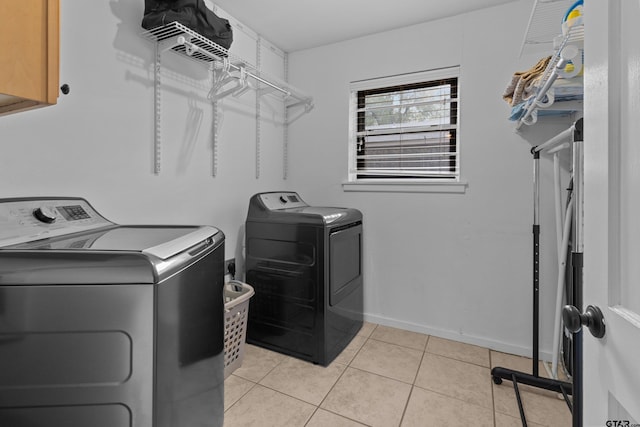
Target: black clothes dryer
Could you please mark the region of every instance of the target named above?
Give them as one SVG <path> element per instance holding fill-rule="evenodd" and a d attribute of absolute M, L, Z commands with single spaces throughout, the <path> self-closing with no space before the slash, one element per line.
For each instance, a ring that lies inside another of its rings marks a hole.
<path fill-rule="evenodd" d="M 247 336 L 247 342 L 326 366 L 346 347 L 363 325 L 363 284 L 362 265 L 363 229 L 361 212 L 352 208 L 318 207 L 309 206 L 294 192 L 270 192 L 257 194 L 251 198 L 246 223 L 246 281 L 254 287 L 255 293 L 250 302 Z"/>

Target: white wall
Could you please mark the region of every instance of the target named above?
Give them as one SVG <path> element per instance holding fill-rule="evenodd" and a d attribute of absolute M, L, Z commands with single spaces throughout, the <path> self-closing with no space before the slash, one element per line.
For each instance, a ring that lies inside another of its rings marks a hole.
<path fill-rule="evenodd" d="M 263 112 L 270 115 L 262 124 L 260 179 L 256 179 L 255 156 L 255 95 L 250 92 L 238 99 L 226 99 L 222 102 L 217 153 L 217 176 L 212 178 L 212 108 L 206 97 L 209 76 L 205 67 L 171 53 L 163 54 L 162 95 L 162 169 L 159 175 L 153 174 L 153 44 L 139 35 L 144 31 L 140 26 L 144 2 L 131 0 L 95 1 L 67 0 L 61 2 L 61 82 L 71 86 L 70 95 L 60 97 L 58 105 L 0 118 L 0 197 L 47 195 L 83 196 L 108 218 L 119 223 L 211 224 L 226 232 L 226 258 L 235 257 L 239 230 L 246 216 L 249 197 L 256 192 L 284 188 L 289 184 L 282 180 L 282 126 L 273 123 L 273 112 L 263 103 Z M 231 53 L 256 63 L 256 43 L 250 32 L 236 30 Z M 284 62 L 279 53 L 265 46 L 262 50 L 262 64 L 269 73 L 278 76 L 283 74 Z"/>
<path fill-rule="evenodd" d="M 280 112 L 273 102 L 263 102 L 263 113 L 270 116 L 262 122 L 260 178 L 255 177 L 255 100 L 252 94 L 223 101 L 217 153 L 217 176 L 212 178 L 212 108 L 206 99 L 208 74 L 202 67 L 169 53 L 163 55 L 162 128 L 162 172 L 153 175 L 153 76 L 151 43 L 140 36 L 143 1 L 119 0 L 104 2 L 69 0 L 61 2 L 61 83 L 69 83 L 72 92 L 55 106 L 0 118 L 0 197 L 64 195 L 85 197 L 108 218 L 120 223 L 212 224 L 227 234 L 227 259 L 237 255 L 249 197 L 256 192 L 283 189 L 297 190 L 310 204 L 357 207 L 365 215 L 365 309 L 369 320 L 526 354 L 531 344 L 531 168 L 530 143 L 515 133 L 506 118 L 509 109 L 500 96 L 513 71 L 527 69 L 539 59 L 534 56 L 518 58 L 519 45 L 530 11 L 527 1 L 292 54 L 289 73 L 292 83 L 315 98 L 316 108 L 290 126 L 290 179 L 282 180 L 282 127 L 276 124 Z M 344 193 L 341 186 L 347 175 L 348 86 L 350 81 L 460 64 L 461 70 L 460 88 L 464 98 L 461 114 L 462 177 L 470 184 L 465 194 Z M 542 240 L 549 248 L 542 260 L 543 351 L 551 349 L 552 301 L 555 295 L 554 252 L 551 199 L 547 198 Z M 253 62 L 256 55 L 255 37 L 236 28 L 231 52 Z M 262 49 L 263 70 L 281 77 L 283 62 L 277 50 Z M 563 124 L 523 135 L 537 144 L 567 126 Z M 544 176 L 548 182 L 551 172 L 547 161 Z"/>
<path fill-rule="evenodd" d="M 532 146 L 567 128 L 570 122 L 557 121 L 551 126 L 516 134 L 513 123 L 507 121 L 510 109 L 501 96 L 514 71 L 527 69 L 537 62 L 538 56 L 519 56 L 520 45 L 530 12 L 530 2 L 515 2 L 507 5 L 290 54 L 290 77 L 293 84 L 314 95 L 316 108 L 291 131 L 291 185 L 311 204 L 355 207 L 363 211 L 365 232 L 365 312 L 369 320 L 530 356 L 532 329 L 532 157 L 529 151 Z M 461 66 L 460 89 L 461 98 L 460 131 L 462 178 L 469 183 L 465 194 L 344 192 L 341 184 L 347 179 L 348 105 L 349 82 L 444 67 Z M 552 214 L 551 166 L 549 160 L 543 160 L 543 242 L 541 300 L 541 350 L 547 358 L 551 349 L 556 277 L 555 231 Z"/>

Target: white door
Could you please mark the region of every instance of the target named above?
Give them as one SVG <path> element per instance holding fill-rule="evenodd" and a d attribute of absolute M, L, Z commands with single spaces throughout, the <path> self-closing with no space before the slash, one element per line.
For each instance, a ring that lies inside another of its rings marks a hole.
<path fill-rule="evenodd" d="M 585 0 L 585 60 L 584 213 L 584 306 L 593 305 L 601 308 L 605 318 L 606 334 L 603 339 L 597 340 L 585 329 L 583 333 L 584 369 L 584 426 L 631 426 L 640 422 L 640 0 Z"/>

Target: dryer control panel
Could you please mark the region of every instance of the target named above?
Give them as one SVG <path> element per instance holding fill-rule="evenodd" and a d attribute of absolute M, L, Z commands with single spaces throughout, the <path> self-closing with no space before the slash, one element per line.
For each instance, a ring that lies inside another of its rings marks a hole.
<path fill-rule="evenodd" d="M 113 225 L 114 224 L 98 214 L 86 200 L 79 198 L 18 198 L 16 199 L 0 199 L 0 247 L 12 245 L 79 232 L 86 231 Z"/>
<path fill-rule="evenodd" d="M 274 192 L 272 193 L 261 193 L 258 197 L 267 210 L 274 210 L 296 208 L 308 206 L 299 196 L 296 192 Z"/>

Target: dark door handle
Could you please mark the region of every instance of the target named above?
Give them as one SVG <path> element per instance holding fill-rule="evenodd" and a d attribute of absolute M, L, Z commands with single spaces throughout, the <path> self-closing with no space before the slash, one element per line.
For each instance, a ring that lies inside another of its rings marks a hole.
<path fill-rule="evenodd" d="M 571 333 L 578 333 L 584 324 L 595 338 L 600 338 L 604 337 L 606 330 L 604 317 L 601 310 L 596 306 L 589 305 L 583 315 L 575 306 L 567 305 L 563 307 L 562 313 L 565 326 Z"/>

